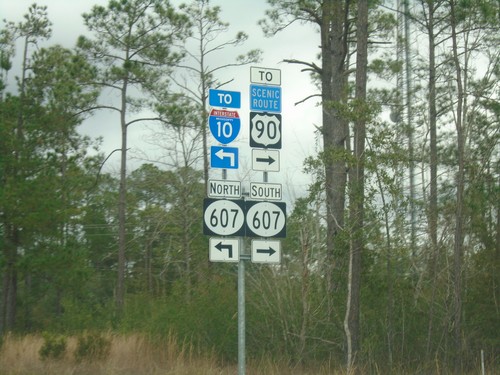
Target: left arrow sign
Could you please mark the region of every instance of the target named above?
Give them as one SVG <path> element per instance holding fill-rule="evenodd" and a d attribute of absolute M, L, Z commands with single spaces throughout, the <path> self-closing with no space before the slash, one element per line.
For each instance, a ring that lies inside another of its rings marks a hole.
<path fill-rule="evenodd" d="M 222 252 L 222 251 L 227 250 L 228 252 L 228 256 L 229 258 L 233 258 L 233 244 L 223 243 L 222 239 L 218 244 L 215 245 L 215 248 Z"/>
<path fill-rule="evenodd" d="M 239 240 L 236 238 L 226 238 L 214 237 L 209 239 L 209 260 L 212 262 L 239 262 Z"/>
<path fill-rule="evenodd" d="M 215 146 L 211 146 L 211 168 L 238 169 L 238 148 L 230 147 Z"/>

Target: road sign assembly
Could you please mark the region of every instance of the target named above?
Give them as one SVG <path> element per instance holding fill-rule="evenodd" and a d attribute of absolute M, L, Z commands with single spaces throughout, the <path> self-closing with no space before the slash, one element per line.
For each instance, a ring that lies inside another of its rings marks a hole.
<path fill-rule="evenodd" d="M 251 148 L 251 170 L 263 172 L 263 182 L 250 181 L 250 194 L 243 194 L 241 181 L 227 180 L 227 169 L 239 169 L 239 148 L 226 146 L 236 139 L 241 129 L 241 119 L 236 109 L 241 108 L 241 92 L 210 89 L 208 95 L 209 104 L 212 108 L 208 117 L 208 125 L 210 132 L 219 145 L 210 146 L 210 168 L 222 168 L 222 179 L 207 179 L 207 197 L 203 202 L 203 234 L 212 236 L 209 240 L 209 261 L 214 262 L 233 262 L 238 264 L 238 375 L 245 375 L 245 262 L 250 261 L 256 263 L 279 264 L 281 260 L 281 243 L 279 239 L 286 237 L 286 203 L 281 201 L 283 197 L 282 184 L 268 182 L 268 173 L 280 171 L 280 150 L 282 146 L 282 106 L 281 73 L 279 69 L 256 67 L 250 67 L 249 108 L 249 144 Z M 242 237 L 252 237 L 251 249 L 246 251 Z"/>

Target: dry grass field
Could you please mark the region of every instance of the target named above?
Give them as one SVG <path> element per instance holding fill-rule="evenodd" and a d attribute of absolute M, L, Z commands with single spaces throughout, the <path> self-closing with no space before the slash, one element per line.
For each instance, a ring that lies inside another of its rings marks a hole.
<path fill-rule="evenodd" d="M 78 356 L 79 337 L 66 337 L 66 347 L 59 358 L 42 358 L 40 350 L 48 340 L 41 335 L 32 335 L 22 336 L 8 335 L 4 337 L 0 352 L 0 375 L 237 375 L 237 364 L 221 364 L 214 354 L 198 353 L 190 344 L 180 344 L 172 337 L 160 340 L 151 339 L 140 334 L 122 335 L 108 333 L 102 336 L 109 345 L 106 355 L 101 358 L 96 358 L 91 355 L 82 358 Z M 314 368 L 303 368 L 291 367 L 286 363 L 279 363 L 264 360 L 257 362 L 247 362 L 246 375 L 349 375 L 343 370 L 333 370 L 328 364 Z M 430 373 L 437 375 L 452 375 L 450 371 L 443 368 L 436 362 L 425 371 L 400 371 L 393 369 L 391 374 L 401 374 Z M 384 375 L 387 371 L 374 367 L 359 372 L 363 374 Z M 494 369 L 498 369 L 497 365 L 490 364 L 484 374 L 488 375 L 499 374 Z M 467 375 L 483 375 L 480 366 L 473 366 L 477 369 Z"/>
<path fill-rule="evenodd" d="M 109 353 L 104 359 L 95 359 L 77 360 L 74 355 L 77 344 L 77 337 L 69 337 L 64 355 L 57 359 L 50 358 L 42 359 L 39 352 L 44 343 L 44 338 L 39 335 L 31 335 L 19 337 L 12 335 L 5 336 L 0 353 L 0 375 L 234 375 L 238 373 L 236 364 L 226 365 L 221 365 L 214 356 L 195 352 L 191 346 L 179 344 L 172 338 L 164 340 L 159 345 L 141 335 L 121 335 L 107 334 L 106 338 L 111 342 Z M 306 370 L 287 367 L 289 366 L 263 362 L 257 363 L 249 363 L 246 369 L 247 375 L 300 375 L 320 375 L 333 374 L 325 369 Z"/>

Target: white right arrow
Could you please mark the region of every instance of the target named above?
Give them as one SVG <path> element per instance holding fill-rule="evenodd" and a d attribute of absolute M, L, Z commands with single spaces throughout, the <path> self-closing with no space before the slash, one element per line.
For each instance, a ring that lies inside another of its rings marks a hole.
<path fill-rule="evenodd" d="M 230 159 L 230 166 L 234 166 L 235 164 L 235 154 L 230 152 L 225 152 L 222 148 L 215 153 L 215 154 L 218 158 L 222 160 L 223 159 L 226 157 L 229 157 Z"/>

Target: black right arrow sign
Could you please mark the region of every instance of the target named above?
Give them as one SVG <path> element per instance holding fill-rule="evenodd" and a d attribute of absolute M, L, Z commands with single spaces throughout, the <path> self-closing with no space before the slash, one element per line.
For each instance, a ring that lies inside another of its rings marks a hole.
<path fill-rule="evenodd" d="M 269 149 L 252 149 L 252 169 L 256 171 L 279 172 L 280 168 L 280 159 L 279 150 Z"/>
<path fill-rule="evenodd" d="M 256 158 L 256 161 L 260 163 L 266 163 L 270 165 L 275 162 L 275 159 L 274 159 L 270 156 L 266 158 Z"/>
<path fill-rule="evenodd" d="M 258 253 L 265 254 L 269 254 L 267 255 L 271 256 L 277 252 L 271 247 L 270 247 L 266 249 L 257 249 L 256 252 Z"/>
<path fill-rule="evenodd" d="M 281 243 L 279 240 L 263 239 L 253 239 L 251 245 L 252 250 L 251 255 L 251 261 L 254 263 L 272 263 L 279 264 L 281 259 Z"/>

